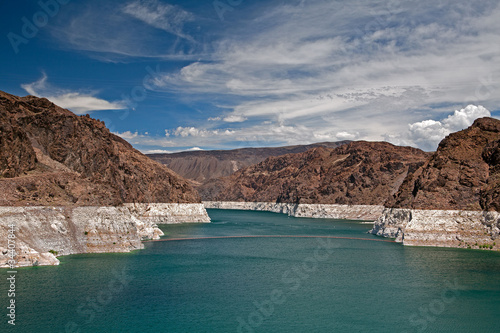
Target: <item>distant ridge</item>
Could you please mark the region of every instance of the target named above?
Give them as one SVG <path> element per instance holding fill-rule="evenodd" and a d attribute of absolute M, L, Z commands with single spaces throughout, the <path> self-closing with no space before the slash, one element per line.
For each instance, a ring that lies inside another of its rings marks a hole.
<path fill-rule="evenodd" d="M 207 182 L 198 189 L 204 201 L 215 201 L 273 202 L 280 203 L 371 205 L 383 205 L 387 199 L 395 193 L 405 178 L 424 164 L 430 154 L 416 148 L 396 146 L 386 142 L 376 142 L 356 141 L 334 148 L 317 147 L 301 153 L 293 153 L 275 157 L 270 157 L 259 163 L 240 170 L 232 175 Z"/>
<path fill-rule="evenodd" d="M 305 145 L 298 145 L 279 147 L 249 148 L 244 148 L 229 150 L 191 151 L 168 154 L 146 154 L 152 159 L 163 164 L 185 178 L 189 180 L 195 185 L 200 185 L 212 179 L 228 176 L 241 169 L 258 163 L 263 161 L 267 158 L 273 156 L 277 156 L 294 153 L 301 153 L 313 148 L 321 147 L 328 148 L 335 148 L 349 143 L 351 141 L 339 141 L 337 142 L 324 142 Z"/>

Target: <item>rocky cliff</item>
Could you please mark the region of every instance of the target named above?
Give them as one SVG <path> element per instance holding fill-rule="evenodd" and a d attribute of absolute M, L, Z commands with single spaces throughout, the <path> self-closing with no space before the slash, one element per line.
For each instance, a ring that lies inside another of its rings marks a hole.
<path fill-rule="evenodd" d="M 388 198 L 397 192 L 404 179 L 424 164 L 429 154 L 415 148 L 395 146 L 384 142 L 373 142 L 357 141 L 333 149 L 323 148 L 315 148 L 302 153 L 271 157 L 260 163 L 241 170 L 231 176 L 209 182 L 198 188 L 203 199 L 209 201 L 234 201 L 315 204 L 372 205 L 383 205 Z"/>
<path fill-rule="evenodd" d="M 135 149 L 124 140 L 110 132 L 103 123 L 87 116 L 77 116 L 69 111 L 58 107 L 46 99 L 29 96 L 20 98 L 0 91 L 0 206 L 50 205 L 95 205 L 116 205 L 128 202 L 175 202 L 184 203 L 201 202 L 197 192 L 182 178 L 161 164 L 153 161 Z"/>
<path fill-rule="evenodd" d="M 436 152 L 415 172 L 407 176 L 397 193 L 385 204 L 389 207 L 375 223 L 372 233 L 387 237 L 393 237 L 407 245 L 449 246 L 488 249 L 499 249 L 500 213 L 500 180 L 499 176 L 500 164 L 499 142 L 500 138 L 500 121 L 492 118 L 482 118 L 476 120 L 473 125 L 462 131 L 451 134 L 441 142 Z"/>
<path fill-rule="evenodd" d="M 498 210 L 500 206 L 500 180 L 499 176 L 500 166 L 500 154 L 499 150 L 500 132 L 500 121 L 492 118 L 482 118 L 476 120 L 473 125 L 466 129 L 449 135 L 439 145 L 437 150 L 422 167 L 407 177 L 398 191 L 387 204 L 388 207 L 421 209 L 459 210 Z"/>

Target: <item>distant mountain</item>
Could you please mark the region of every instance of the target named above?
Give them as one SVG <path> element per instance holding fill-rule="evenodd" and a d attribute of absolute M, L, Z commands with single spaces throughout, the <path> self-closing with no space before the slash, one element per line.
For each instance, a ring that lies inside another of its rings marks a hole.
<path fill-rule="evenodd" d="M 53 104 L 47 99 L 30 96 L 24 97 L 17 97 L 0 91 L 0 206 L 49 205 L 94 205 L 101 206 L 132 202 L 150 203 L 179 202 L 184 203 L 199 202 L 199 196 L 186 181 L 163 165 L 152 160 L 133 148 L 129 143 L 110 132 L 102 122 L 86 116 L 78 116 Z"/>
<path fill-rule="evenodd" d="M 230 176 L 209 181 L 198 188 L 203 200 L 213 201 L 234 201 L 347 204 L 381 205 L 397 191 L 404 179 L 422 166 L 431 154 L 415 148 L 395 146 L 385 142 L 374 142 L 356 141 L 333 149 L 321 147 L 311 149 L 301 153 L 288 154 L 276 157 L 270 157 L 255 165 L 242 169 Z"/>
<path fill-rule="evenodd" d="M 407 177 L 398 192 L 387 205 L 391 207 L 422 209 L 493 210 L 500 211 L 500 121 L 492 118 L 480 118 L 475 121 L 473 125 L 466 129 L 449 135 L 439 145 L 437 150 L 421 168 Z"/>
<path fill-rule="evenodd" d="M 195 185 L 199 185 L 211 179 L 228 176 L 241 169 L 260 162 L 271 156 L 278 156 L 286 154 L 304 152 L 310 149 L 318 147 L 333 148 L 349 143 L 351 141 L 340 141 L 338 142 L 325 142 L 306 145 L 300 145 L 279 147 L 261 148 L 245 148 L 229 150 L 196 151 L 184 152 L 169 154 L 147 154 L 150 158 L 165 165 L 183 177 L 191 181 Z"/>

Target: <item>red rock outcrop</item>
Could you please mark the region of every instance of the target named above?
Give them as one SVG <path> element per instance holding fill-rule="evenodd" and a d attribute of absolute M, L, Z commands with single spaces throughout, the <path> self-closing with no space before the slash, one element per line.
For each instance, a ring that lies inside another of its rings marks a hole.
<path fill-rule="evenodd" d="M 500 210 L 500 153 L 499 149 L 500 135 L 500 121 L 492 118 L 482 118 L 476 120 L 473 125 L 466 129 L 449 135 L 439 145 L 438 149 L 420 169 L 407 177 L 398 192 L 388 203 L 388 207 L 421 209 L 458 210 Z"/>
<path fill-rule="evenodd" d="M 415 148 L 395 146 L 385 142 L 373 142 L 357 141 L 334 149 L 322 148 L 314 148 L 303 153 L 289 154 L 277 157 L 271 157 L 260 163 L 241 170 L 231 176 L 206 183 L 198 189 L 204 200 L 219 201 L 231 201 L 309 203 L 367 205 L 383 205 L 385 200 L 396 192 L 407 175 L 411 174 L 425 162 L 429 154 Z"/>
<path fill-rule="evenodd" d="M 163 165 L 152 160 L 133 148 L 129 143 L 112 133 L 106 128 L 104 123 L 86 116 L 78 116 L 55 105 L 46 99 L 29 96 L 20 98 L 0 91 L 0 205 L 7 206 L 38 205 L 115 205 L 132 202 L 155 203 L 177 202 L 181 203 L 200 202 L 199 196 L 185 180 Z"/>

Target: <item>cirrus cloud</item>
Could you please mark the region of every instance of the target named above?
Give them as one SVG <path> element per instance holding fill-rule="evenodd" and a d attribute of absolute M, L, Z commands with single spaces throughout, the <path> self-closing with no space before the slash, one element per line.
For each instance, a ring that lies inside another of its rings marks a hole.
<path fill-rule="evenodd" d="M 185 39 L 193 41 L 193 38 L 182 31 L 183 25 L 187 22 L 194 20 L 194 15 L 180 8 L 180 7 L 160 2 L 156 0 L 139 0 L 137 1 L 130 2 L 123 8 L 123 12 L 145 23 L 154 27 L 168 32 Z"/>

